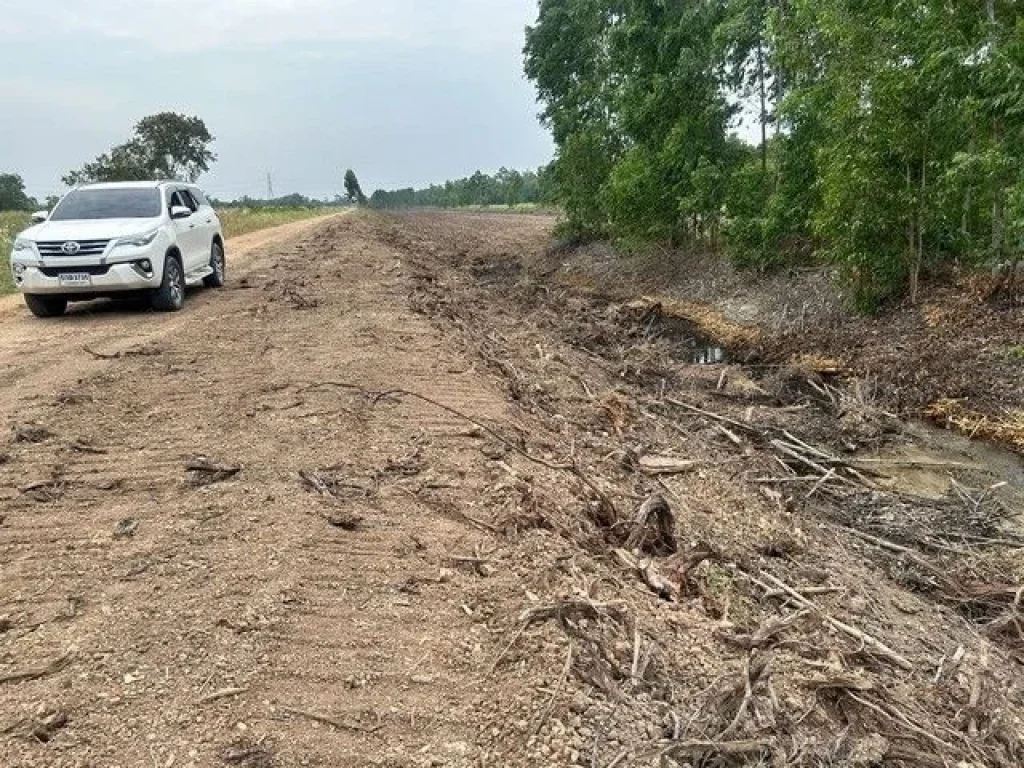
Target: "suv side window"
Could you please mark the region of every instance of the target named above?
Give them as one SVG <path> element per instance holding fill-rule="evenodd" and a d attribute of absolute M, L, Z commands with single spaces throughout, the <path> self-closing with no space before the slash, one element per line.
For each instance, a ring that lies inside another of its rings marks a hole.
<path fill-rule="evenodd" d="M 189 190 L 196 201 L 200 207 L 209 207 L 210 204 L 204 194 L 197 188 L 193 188 Z"/>
<path fill-rule="evenodd" d="M 199 210 L 199 205 L 189 190 L 185 189 L 181 189 L 178 193 L 183 201 L 184 205 L 191 209 L 193 213 Z"/>
<path fill-rule="evenodd" d="M 182 198 L 179 191 L 175 190 L 171 192 L 168 201 L 168 212 L 175 207 L 188 207 Z"/>

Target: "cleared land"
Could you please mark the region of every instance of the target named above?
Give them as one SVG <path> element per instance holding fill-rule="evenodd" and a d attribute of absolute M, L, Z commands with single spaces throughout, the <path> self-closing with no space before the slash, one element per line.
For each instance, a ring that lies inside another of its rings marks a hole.
<path fill-rule="evenodd" d="M 933 458 L 927 439 L 836 377 L 789 365 L 694 364 L 703 353 L 693 325 L 654 303 L 596 296 L 554 280 L 569 256 L 551 245 L 547 217 L 434 212 L 391 216 L 361 214 L 272 230 L 232 243 L 228 288 L 194 294 L 184 314 L 158 315 L 93 305 L 52 324 L 33 321 L 13 298 L 0 303 L 0 413 L 7 426 L 0 486 L 0 764 L 20 766 L 488 766 L 1021 765 L 1021 689 L 1019 486 L 985 490 L 1019 471 L 1010 456 L 982 463 L 965 443 L 956 458 Z"/>

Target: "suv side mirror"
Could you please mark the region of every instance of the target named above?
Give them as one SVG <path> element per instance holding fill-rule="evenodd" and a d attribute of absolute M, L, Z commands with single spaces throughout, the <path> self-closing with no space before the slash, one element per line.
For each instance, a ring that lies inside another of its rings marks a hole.
<path fill-rule="evenodd" d="M 48 220 L 50 212 L 45 210 L 35 212 L 31 215 L 31 219 L 32 223 L 37 224 L 42 223 Z"/>
<path fill-rule="evenodd" d="M 171 206 L 170 213 L 171 218 L 176 220 L 189 218 L 192 214 L 191 209 L 185 206 Z"/>

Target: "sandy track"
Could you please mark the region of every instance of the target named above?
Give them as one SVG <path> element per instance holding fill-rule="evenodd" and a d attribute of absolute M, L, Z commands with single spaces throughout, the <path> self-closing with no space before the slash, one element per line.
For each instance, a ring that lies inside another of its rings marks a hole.
<path fill-rule="evenodd" d="M 57 322 L 41 322 L 31 316 L 18 294 L 0 298 L 0 418 L 10 416 L 17 400 L 28 393 L 34 394 L 96 370 L 93 359 L 82 350 L 82 346 L 97 346 L 105 352 L 119 352 L 124 345 L 139 345 L 173 332 L 192 320 L 187 313 L 159 315 L 128 310 L 106 301 L 72 305 L 68 315 Z M 228 267 L 234 277 L 244 275 L 257 254 L 289 242 L 319 225 L 317 220 L 306 220 L 251 233 L 232 239 L 228 244 Z M 189 308 L 207 303 L 211 297 L 201 290 L 190 291 Z"/>

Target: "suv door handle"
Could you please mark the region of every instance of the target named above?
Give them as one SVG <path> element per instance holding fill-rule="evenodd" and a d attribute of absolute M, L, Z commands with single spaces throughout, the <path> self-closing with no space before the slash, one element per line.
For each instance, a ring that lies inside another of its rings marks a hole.
<path fill-rule="evenodd" d="M 212 218 L 208 219 L 207 219 L 205 223 L 210 224 L 212 223 Z"/>

